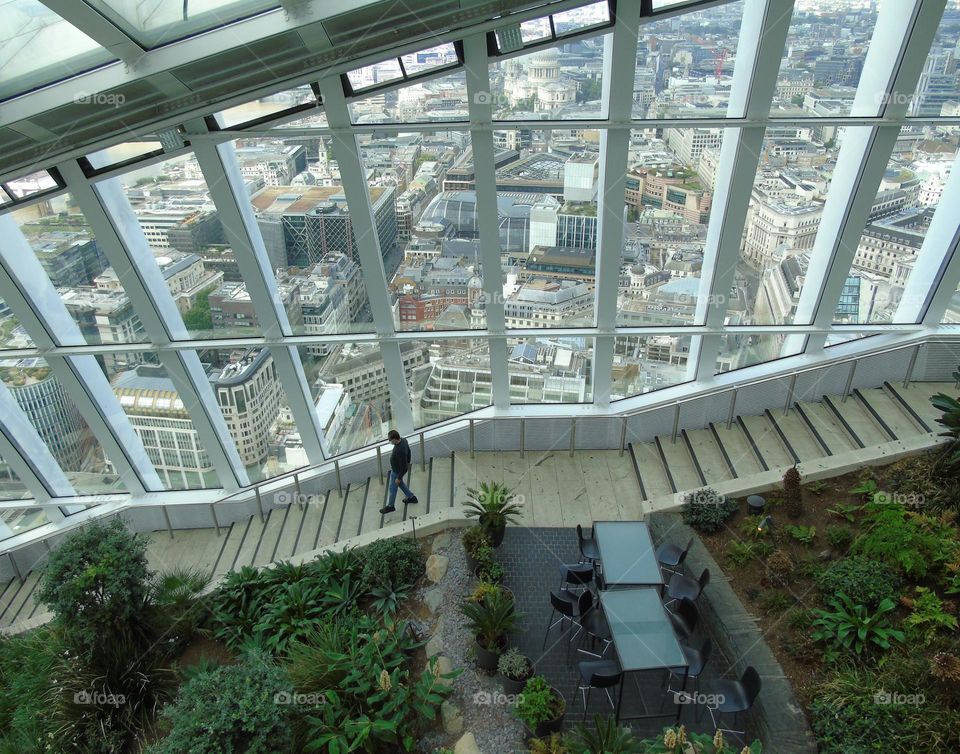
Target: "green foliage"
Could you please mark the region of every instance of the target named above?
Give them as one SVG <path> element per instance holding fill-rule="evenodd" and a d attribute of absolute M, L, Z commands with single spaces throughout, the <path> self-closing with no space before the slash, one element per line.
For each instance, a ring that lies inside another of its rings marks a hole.
<path fill-rule="evenodd" d="M 756 540 L 760 540 L 767 539 L 770 534 L 770 527 L 761 525 L 766 516 L 762 515 L 749 515 L 744 518 L 740 526 L 740 530 L 743 535 Z"/>
<path fill-rule="evenodd" d="M 828 525 L 826 528 L 826 537 L 831 547 L 836 550 L 845 552 L 849 547 L 853 540 L 853 534 L 849 527 L 841 525 Z"/>
<path fill-rule="evenodd" d="M 405 537 L 395 537 L 375 541 L 362 551 L 361 556 L 363 561 L 362 580 L 363 588 L 368 590 L 378 586 L 390 586 L 396 588 L 404 588 L 414 585 L 424 572 L 426 559 L 417 540 Z"/>
<path fill-rule="evenodd" d="M 873 494 L 879 491 L 879 486 L 876 480 L 870 477 L 866 477 L 848 490 L 852 494 L 857 494 L 865 496 L 868 499 L 872 498 Z"/>
<path fill-rule="evenodd" d="M 883 563 L 859 556 L 849 556 L 830 564 L 817 575 L 815 581 L 822 594 L 827 597 L 841 593 L 847 594 L 854 602 L 873 607 L 886 599 L 894 600 L 899 596 L 901 589 L 901 580 L 898 574 Z"/>
<path fill-rule="evenodd" d="M 786 525 L 784 528 L 793 539 L 806 546 L 812 546 L 816 537 L 816 527 L 812 526 L 790 525 Z"/>
<path fill-rule="evenodd" d="M 940 571 L 946 563 L 951 561 L 957 550 L 957 533 L 954 527 L 938 519 L 922 514 L 908 512 L 903 506 L 891 504 L 867 506 L 866 530 L 854 543 L 855 553 L 897 566 L 908 577 L 919 579 Z"/>
<path fill-rule="evenodd" d="M 518 681 L 528 677 L 532 670 L 532 665 L 529 659 L 516 648 L 511 648 L 500 656 L 497 668 L 498 672 L 510 679 Z"/>
<path fill-rule="evenodd" d="M 838 502 L 833 508 L 829 508 L 828 512 L 839 518 L 841 518 L 851 523 L 855 522 L 855 516 L 854 514 L 860 510 L 860 506 Z"/>
<path fill-rule="evenodd" d="M 930 398 L 932 405 L 941 412 L 941 416 L 935 420 L 944 427 L 945 431 L 940 433 L 940 436 L 948 437 L 954 440 L 950 445 L 949 455 L 945 456 L 947 463 L 952 467 L 960 466 L 960 446 L 957 441 L 960 437 L 960 401 L 943 393 L 938 393 Z"/>
<path fill-rule="evenodd" d="M 151 585 L 151 599 L 165 621 L 161 629 L 161 633 L 172 633 L 180 637 L 182 643 L 195 634 L 207 616 L 207 609 L 200 599 L 200 595 L 209 582 L 209 575 L 199 569 L 187 567 L 174 567 L 155 576 Z"/>
<path fill-rule="evenodd" d="M 729 562 L 735 566 L 741 566 L 752 560 L 758 560 L 768 556 L 772 551 L 772 547 L 769 543 L 764 541 L 744 542 L 732 540 L 728 542 L 726 555 Z"/>
<path fill-rule="evenodd" d="M 93 522 L 69 534 L 60 546 L 48 556 L 35 600 L 48 606 L 67 635 L 69 643 L 80 653 L 93 652 L 104 644 L 131 633 L 139 622 L 150 593 L 150 582 L 146 558 L 146 539 L 129 532 L 118 519 L 106 524 Z"/>
<path fill-rule="evenodd" d="M 538 724 L 555 720 L 562 716 L 565 711 L 565 699 L 551 688 L 543 676 L 534 676 L 527 681 L 515 707 L 515 712 L 518 718 L 528 726 L 532 731 Z"/>
<path fill-rule="evenodd" d="M 796 630 L 803 630 L 807 628 L 811 625 L 813 618 L 810 611 L 801 607 L 798 607 L 791 610 L 785 617 L 785 622 L 787 626 Z"/>
<path fill-rule="evenodd" d="M 665 728 L 661 736 L 650 739 L 646 739 L 640 742 L 640 750 L 646 754 L 760 754 L 762 750 L 760 741 L 754 741 L 750 745 L 741 748 L 739 744 L 732 743 L 728 746 L 721 731 L 712 735 L 704 733 L 687 732 L 684 726 Z"/>
<path fill-rule="evenodd" d="M 370 596 L 372 597 L 371 608 L 376 611 L 383 614 L 393 616 L 398 612 L 401 603 L 408 595 L 409 589 L 405 588 L 398 588 L 396 589 L 391 586 L 376 586 L 370 592 Z"/>
<path fill-rule="evenodd" d="M 683 522 L 702 533 L 713 533 L 721 529 L 723 525 L 736 511 L 739 505 L 734 501 L 720 496 L 711 488 L 708 487 L 689 493 L 685 497 L 682 508 Z"/>
<path fill-rule="evenodd" d="M 873 613 L 864 605 L 855 603 L 846 595 L 842 593 L 827 602 L 832 610 L 814 609 L 815 616 L 813 637 L 815 641 L 827 643 L 833 652 L 851 652 L 861 655 L 874 648 L 889 650 L 892 641 L 903 641 L 905 633 L 891 627 L 886 614 L 894 610 L 896 604 L 890 599 L 882 600 Z"/>
<path fill-rule="evenodd" d="M 163 709 L 162 719 L 169 728 L 169 734 L 151 749 L 151 754 L 221 754 L 233 752 L 249 754 L 269 754 L 275 751 L 293 751 L 292 706 L 277 702 L 290 693 L 291 684 L 286 672 L 274 665 L 268 655 L 248 654 L 237 665 L 224 665 L 210 672 L 197 675 L 182 686 L 175 702 Z"/>
<path fill-rule="evenodd" d="M 489 536 L 484 528 L 480 526 L 475 526 L 466 529 L 462 537 L 462 543 L 467 553 L 471 556 L 475 558 L 478 550 L 483 546 L 490 546 L 490 541 Z"/>
<path fill-rule="evenodd" d="M 912 611 L 905 619 L 903 623 L 908 638 L 912 641 L 916 641 L 926 646 L 932 643 L 938 631 L 956 631 L 958 627 L 958 621 L 956 617 L 944 611 L 942 599 L 933 591 L 924 587 L 916 587 L 915 592 L 917 596 L 911 599 Z"/>
<path fill-rule="evenodd" d="M 188 331 L 194 332 L 211 331 L 213 327 L 211 311 L 209 301 L 209 296 L 213 289 L 200 292 L 197 296 L 193 306 L 184 313 L 183 318 L 184 324 Z"/>
<path fill-rule="evenodd" d="M 515 630 L 518 617 L 512 596 L 505 592 L 501 591 L 489 595 L 481 601 L 464 600 L 459 609 L 466 619 L 467 625 L 472 634 L 477 637 L 479 643 L 489 651 L 495 651 L 500 647 L 504 637 Z"/>
<path fill-rule="evenodd" d="M 63 650 L 58 632 L 49 627 L 43 627 L 32 631 L 7 638 L 0 638 L 0 753 L 5 754 L 37 754 L 44 751 L 49 735 L 53 733 L 54 725 L 48 713 L 51 683 L 58 662 L 57 657 Z"/>
<path fill-rule="evenodd" d="M 795 600 L 786 593 L 777 589 L 768 589 L 761 593 L 757 601 L 761 610 L 766 613 L 780 613 L 793 605 Z"/>
<path fill-rule="evenodd" d="M 783 477 L 784 499 L 786 509 L 789 516 L 795 519 L 800 518 L 803 514 L 803 508 L 801 482 L 801 477 L 795 465 L 786 470 Z"/>
<path fill-rule="evenodd" d="M 568 737 L 567 745 L 573 754 L 592 754 L 597 751 L 606 754 L 638 754 L 642 751 L 639 743 L 635 738 L 628 727 L 618 725 L 614 718 L 597 715 L 593 717 L 593 726 L 578 724 Z"/>
<path fill-rule="evenodd" d="M 806 489 L 810 491 L 811 493 L 820 496 L 823 492 L 827 486 L 823 480 L 816 480 L 806 484 Z"/>
<path fill-rule="evenodd" d="M 467 488 L 467 501 L 464 506 L 466 518 L 477 518 L 479 526 L 489 532 L 509 523 L 519 520 L 521 507 L 514 493 L 506 485 L 496 482 L 481 482 L 478 488 Z"/>
<path fill-rule="evenodd" d="M 501 582 L 505 574 L 503 567 L 496 559 L 496 551 L 488 544 L 483 543 L 476 548 L 474 556 L 477 561 L 477 574 L 481 581 L 496 583 Z"/>
<path fill-rule="evenodd" d="M 564 737 L 559 733 L 553 733 L 547 739 L 535 738 L 531 739 L 528 744 L 528 750 L 529 754 L 571 754 L 571 750 L 567 747 Z"/>

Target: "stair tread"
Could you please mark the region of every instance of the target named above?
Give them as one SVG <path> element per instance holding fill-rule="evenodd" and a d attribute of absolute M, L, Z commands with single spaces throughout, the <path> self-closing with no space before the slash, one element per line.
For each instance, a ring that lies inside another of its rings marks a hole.
<path fill-rule="evenodd" d="M 256 566 L 261 566 L 271 562 L 274 549 L 278 543 L 288 510 L 288 506 L 270 508 L 267 521 L 262 532 L 260 542 L 253 559 L 252 564 Z"/>
<path fill-rule="evenodd" d="M 853 430 L 867 447 L 883 444 L 890 441 L 887 436 L 858 401 L 851 396 L 841 403 L 840 397 L 830 397 L 833 404 Z"/>
<path fill-rule="evenodd" d="M 651 442 L 633 443 L 637 462 L 648 499 L 673 493 L 663 469 L 655 444 Z"/>
<path fill-rule="evenodd" d="M 925 434 L 887 392 L 884 388 L 871 388 L 869 389 L 861 389 L 860 393 L 880 416 L 900 440 L 920 434 Z"/>
<path fill-rule="evenodd" d="M 859 448 L 840 423 L 821 402 L 799 402 L 805 414 L 833 453 L 837 454 Z"/>
<path fill-rule="evenodd" d="M 760 472 L 763 470 L 740 427 L 734 422 L 728 430 L 725 423 L 715 423 L 714 427 L 718 437 L 737 472 L 739 478 Z"/>
<path fill-rule="evenodd" d="M 801 462 L 824 457 L 826 453 L 795 409 L 791 408 L 785 415 L 782 411 L 771 411 L 772 416 L 782 431 Z"/>
<path fill-rule="evenodd" d="M 749 431 L 754 443 L 765 461 L 769 470 L 791 466 L 795 462 L 784 447 L 778 435 L 766 416 L 749 416 L 745 415 L 741 417 Z"/>
<path fill-rule="evenodd" d="M 730 480 L 732 477 L 712 434 L 709 429 L 687 431 L 690 443 L 708 485 L 713 485 L 719 482 Z"/>
<path fill-rule="evenodd" d="M 681 435 L 678 430 L 676 441 L 672 442 L 670 436 L 661 437 L 661 447 L 677 491 L 695 489 L 703 486 L 686 446 Z"/>

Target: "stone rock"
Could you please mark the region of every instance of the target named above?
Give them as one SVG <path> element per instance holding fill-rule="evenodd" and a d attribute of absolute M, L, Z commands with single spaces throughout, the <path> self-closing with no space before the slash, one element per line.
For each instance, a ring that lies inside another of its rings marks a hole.
<path fill-rule="evenodd" d="M 435 613 L 442 603 L 444 599 L 443 590 L 439 587 L 435 587 L 428 590 L 424 593 L 424 602 L 431 614 Z"/>
<path fill-rule="evenodd" d="M 450 658 L 442 655 L 436 658 L 434 669 L 435 674 L 439 677 L 453 672 L 454 670 L 453 664 Z M 453 685 L 453 679 L 447 679 L 439 678 L 438 685 L 448 688 Z"/>
<path fill-rule="evenodd" d="M 455 754 L 482 754 L 473 734 L 472 732 L 467 732 L 456 742 L 454 750 Z"/>
<path fill-rule="evenodd" d="M 449 531 L 444 531 L 435 537 L 431 546 L 431 552 L 435 553 L 450 546 L 451 542 L 451 536 Z"/>
<path fill-rule="evenodd" d="M 437 622 L 430 640 L 426 643 L 425 650 L 427 657 L 432 657 L 441 654 L 444 648 L 442 635 L 444 624 L 443 616 L 441 615 Z"/>
<path fill-rule="evenodd" d="M 832 559 L 833 555 L 832 551 L 828 549 L 821 551 L 818 555 L 818 559 L 822 561 L 827 561 Z"/>
<path fill-rule="evenodd" d="M 461 711 L 457 705 L 448 699 L 442 702 L 441 709 L 441 715 L 444 731 L 449 735 L 459 735 L 463 730 L 463 716 Z"/>
<path fill-rule="evenodd" d="M 435 554 L 431 554 L 427 560 L 426 565 L 426 575 L 433 583 L 437 583 L 443 578 L 447 571 L 449 561 L 448 557 Z"/>

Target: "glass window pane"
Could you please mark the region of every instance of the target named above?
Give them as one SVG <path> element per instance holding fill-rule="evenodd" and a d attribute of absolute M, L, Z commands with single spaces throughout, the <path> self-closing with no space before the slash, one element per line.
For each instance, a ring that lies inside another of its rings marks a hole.
<path fill-rule="evenodd" d="M 960 284 L 952 297 L 941 321 L 941 324 L 948 324 L 953 325 L 960 324 Z"/>
<path fill-rule="evenodd" d="M 13 500 L 33 497 L 14 471 L 8 465 L 2 456 L 0 456 L 0 500 Z M 19 515 L 20 508 L 15 514 L 5 510 L 2 516 L 3 521 L 13 528 L 11 521 L 11 515 Z"/>
<path fill-rule="evenodd" d="M 102 448 L 62 385 L 52 373 L 44 360 L 38 357 L 0 360 L 0 377 L 79 494 L 94 494 L 122 491 L 119 479 L 108 459 L 104 457 Z"/>
<path fill-rule="evenodd" d="M 553 14 L 554 29 L 557 36 L 561 36 L 574 33 L 592 27 L 609 23 L 610 19 L 609 6 L 607 0 L 603 0 L 592 4 Z"/>
<path fill-rule="evenodd" d="M 511 404 L 569 403 L 587 403 L 592 401 L 593 380 L 592 375 L 593 338 L 511 338 L 507 339 L 509 387 Z"/>
<path fill-rule="evenodd" d="M 21 230 L 88 344 L 147 342 L 145 330 L 128 297 L 120 284 L 111 289 L 101 288 L 101 277 L 110 267 L 104 251 L 95 237 L 84 216 L 75 205 L 71 194 L 63 194 L 12 213 Z M 108 356 L 103 357 L 125 359 L 126 355 Z"/>
<path fill-rule="evenodd" d="M 620 336 L 615 338 L 611 393 L 611 400 L 632 397 L 675 385 L 688 380 L 688 364 L 691 341 L 690 336 L 656 335 L 652 336 Z"/>
<path fill-rule="evenodd" d="M 19 535 L 49 523 L 49 519 L 45 509 L 38 507 L 28 507 L 24 508 L 9 508 L 0 510 L 0 539 L 8 538 Z"/>
<path fill-rule="evenodd" d="M 304 139 L 245 139 L 235 144 L 242 172 L 254 183 L 264 187 L 251 194 L 251 201 L 294 335 L 325 335 L 373 331 L 373 324 L 349 209 L 341 185 L 331 185 L 328 136 Z M 379 221 L 385 211 L 389 217 L 384 222 L 395 216 L 392 190 L 381 189 L 376 192 L 375 211 Z"/>
<path fill-rule="evenodd" d="M 551 30 L 549 17 L 543 17 L 541 18 L 533 19 L 520 23 L 520 29 L 521 37 L 524 44 L 527 44 L 546 39 L 551 37 Z"/>
<path fill-rule="evenodd" d="M 645 24 L 640 27 L 634 83 L 633 118 L 686 118 L 726 116 L 733 70 L 744 4 L 738 1 Z"/>
<path fill-rule="evenodd" d="M 6 183 L 6 187 L 14 199 L 22 199 L 41 192 L 56 188 L 58 183 L 46 170 L 42 170 L 13 180 Z"/>
<path fill-rule="evenodd" d="M 917 263 L 918 255 L 956 156 L 956 146 L 944 148 L 949 142 L 941 137 L 934 128 L 904 127 L 898 146 L 890 160 L 874 204 L 874 211 L 862 233 L 844 290 L 834 316 L 834 323 L 853 324 L 907 322 L 895 318 L 905 286 Z"/>
<path fill-rule="evenodd" d="M 349 71 L 347 75 L 353 90 L 357 91 L 402 79 L 403 75 L 398 58 L 391 58 L 384 61 Z"/>
<path fill-rule="evenodd" d="M 102 149 L 87 155 L 88 160 L 94 169 L 98 170 L 141 157 L 154 152 L 162 151 L 162 144 L 158 141 L 137 141 L 133 142 L 125 142 Z"/>
<path fill-rule="evenodd" d="M 878 333 L 867 334 L 844 331 L 837 331 L 829 334 L 825 342 L 826 348 L 870 337 L 876 337 L 884 334 Z"/>
<path fill-rule="evenodd" d="M 960 112 L 960 85 L 958 85 L 958 59 L 960 52 L 960 0 L 948 0 L 939 28 L 919 79 L 917 88 L 910 105 L 909 115 L 916 117 L 955 116 Z"/>
<path fill-rule="evenodd" d="M 5 302 L 0 298 L 0 349 L 17 349 L 34 347 L 34 343 Z"/>
<path fill-rule="evenodd" d="M 824 3 L 819 0 L 798 0 L 792 17 L 778 78 L 771 117 L 810 116 L 837 117 L 851 114 L 854 97 L 877 18 L 875 5 L 856 7 L 849 3 Z M 877 99 L 875 112 L 861 114 L 874 116 L 882 103 Z"/>
<path fill-rule="evenodd" d="M 494 118 L 498 120 L 537 119 L 599 118 L 606 117 L 606 103 L 601 102 L 602 82 L 602 63 L 604 36 L 574 39 L 559 47 L 552 47 L 490 64 L 490 84 Z"/>
<path fill-rule="evenodd" d="M 12 201 L 5 191 L 0 187 L 0 205 L 6 204 Z"/>
<path fill-rule="evenodd" d="M 277 0 L 193 0 L 183 4 L 160 0 L 145 3 L 141 0 L 86 0 L 90 5 L 119 26 L 141 44 L 147 47 L 156 47 L 195 34 L 220 27 L 267 10 L 281 7 Z"/>
<path fill-rule="evenodd" d="M 455 47 L 452 43 L 444 43 L 418 52 L 402 55 L 400 59 L 404 70 L 408 77 L 448 65 L 459 63 Z"/>
<path fill-rule="evenodd" d="M 23 92 L 43 86 L 115 60 L 116 56 L 37 0 L 5 0 L 0 7 L 0 100 L 7 99 Z"/>
<path fill-rule="evenodd" d="M 402 86 L 394 90 L 376 93 L 368 97 L 350 101 L 349 106 L 352 122 L 360 124 L 368 123 L 431 122 L 454 120 L 465 121 L 469 119 L 465 75 L 464 71 L 457 71 L 448 75 Z"/>
<path fill-rule="evenodd" d="M 803 338 L 789 338 L 784 333 L 754 334 L 731 332 L 721 336 L 721 345 L 716 360 L 716 373 L 728 372 L 798 354 L 803 350 Z"/>
<path fill-rule="evenodd" d="M 455 417 L 492 404 L 492 382 L 488 340 L 479 338 L 465 339 L 432 341 L 428 343 L 429 364 L 414 372 L 411 394 L 414 411 L 414 427 L 419 428 Z"/>
<path fill-rule="evenodd" d="M 621 326 L 663 325 L 670 326 L 694 324 L 701 277 L 704 248 L 716 179 L 716 171 L 723 130 L 699 128 L 632 131 L 626 186 L 626 233 L 622 252 L 617 324 Z"/>
<path fill-rule="evenodd" d="M 224 230 L 200 169 L 193 155 L 187 155 L 126 172 L 120 177 L 127 196 L 180 312 L 190 337 L 197 339 L 212 339 L 255 336 L 262 333 L 251 301 L 232 250 L 227 243 Z M 97 286 L 109 290 L 121 290 L 122 285 L 112 267 L 104 272 Z M 283 299 L 292 322 L 297 319 L 299 299 L 291 292 Z M 285 166 L 281 160 L 274 166 L 279 173 Z M 251 189 L 262 179 L 251 177 Z"/>
<path fill-rule="evenodd" d="M 217 113 L 217 118 L 222 128 L 227 129 L 262 118 L 278 114 L 301 105 L 317 103 L 316 97 L 310 85 L 304 85 L 294 89 L 278 92 L 256 100 L 231 107 Z"/>

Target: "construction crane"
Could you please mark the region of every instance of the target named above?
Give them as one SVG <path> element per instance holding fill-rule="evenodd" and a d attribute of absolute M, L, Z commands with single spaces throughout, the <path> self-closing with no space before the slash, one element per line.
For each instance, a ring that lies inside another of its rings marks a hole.
<path fill-rule="evenodd" d="M 723 66 L 727 55 L 729 50 L 725 46 L 720 49 L 720 55 L 715 71 L 715 75 L 718 79 L 722 72 Z"/>

